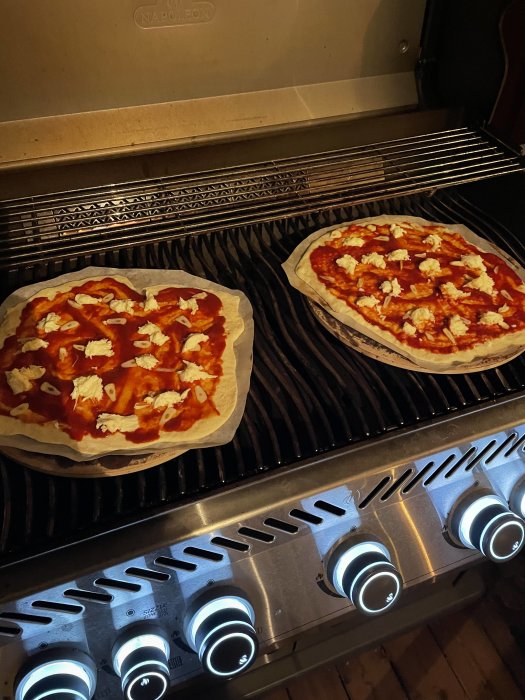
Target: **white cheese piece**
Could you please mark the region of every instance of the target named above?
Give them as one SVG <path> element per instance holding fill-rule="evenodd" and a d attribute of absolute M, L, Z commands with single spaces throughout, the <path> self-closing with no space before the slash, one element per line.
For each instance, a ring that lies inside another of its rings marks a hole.
<path fill-rule="evenodd" d="M 177 405 L 183 402 L 189 393 L 189 388 L 181 393 L 174 391 L 168 391 L 160 393 L 153 397 L 149 396 L 144 399 L 144 402 L 151 405 L 155 409 L 159 409 L 172 406 Z"/>
<path fill-rule="evenodd" d="M 198 311 L 198 304 L 195 298 L 192 297 L 186 300 L 179 298 L 179 308 L 182 310 L 189 310 L 192 316 Z"/>
<path fill-rule="evenodd" d="M 39 338 L 35 338 L 27 341 L 22 345 L 21 351 L 23 352 L 34 351 L 47 348 L 49 344 L 48 342 L 44 340 Z"/>
<path fill-rule="evenodd" d="M 349 237 L 344 239 L 343 244 L 346 246 L 362 247 L 365 243 L 365 239 L 362 238 L 358 236 L 351 236 Z"/>
<path fill-rule="evenodd" d="M 438 260 L 433 258 L 428 258 L 419 264 L 419 270 L 424 274 L 430 276 L 437 275 L 441 270 L 440 264 Z"/>
<path fill-rule="evenodd" d="M 94 297 L 90 295 L 80 293 L 82 294 L 76 294 L 74 298 L 75 302 L 80 306 L 87 305 L 92 305 L 100 303 L 101 299 Z"/>
<path fill-rule="evenodd" d="M 96 375 L 89 375 L 87 376 L 81 376 L 73 379 L 74 388 L 70 395 L 72 399 L 92 399 L 98 401 L 102 399 L 103 395 L 103 388 L 102 379 Z"/>
<path fill-rule="evenodd" d="M 194 294 L 192 297 L 192 299 L 201 300 L 207 298 L 208 294 L 205 292 L 199 292 L 201 293 Z"/>
<path fill-rule="evenodd" d="M 344 270 L 351 275 L 353 275 L 358 262 L 353 256 L 347 254 L 336 260 L 336 264 Z"/>
<path fill-rule="evenodd" d="M 145 295 L 146 297 L 144 304 L 143 302 L 143 307 L 145 311 L 151 311 L 159 309 L 159 305 L 154 295 L 150 290 L 146 289 Z"/>
<path fill-rule="evenodd" d="M 473 254 L 469 254 L 461 256 L 460 261 L 456 261 L 451 264 L 454 265 L 462 265 L 470 269 L 475 270 L 482 272 L 486 272 L 486 267 L 481 256 Z"/>
<path fill-rule="evenodd" d="M 405 235 L 405 232 L 403 228 L 396 224 L 391 224 L 390 227 L 390 232 L 395 239 L 399 238 Z"/>
<path fill-rule="evenodd" d="M 405 315 L 409 318 L 416 327 L 418 327 L 430 321 L 434 321 L 434 313 L 428 308 L 423 306 L 415 308 L 410 311 Z"/>
<path fill-rule="evenodd" d="M 110 357 L 114 356 L 114 352 L 112 346 L 111 340 L 107 339 L 101 339 L 99 340 L 93 340 L 88 342 L 86 346 L 84 351 L 87 358 L 91 358 L 97 356 L 105 356 Z"/>
<path fill-rule="evenodd" d="M 329 238 L 331 240 L 340 238 L 346 230 L 345 228 L 336 228 L 331 231 Z"/>
<path fill-rule="evenodd" d="M 377 227 L 376 226 L 372 224 L 369 224 L 365 226 L 369 231 L 374 232 L 375 232 Z"/>
<path fill-rule="evenodd" d="M 411 324 L 407 322 L 405 322 L 402 328 L 403 332 L 407 334 L 412 336 L 416 334 L 416 328 Z"/>
<path fill-rule="evenodd" d="M 127 313 L 133 316 L 134 310 L 133 311 L 134 304 L 133 300 L 127 299 L 117 299 L 110 301 L 109 306 L 111 310 L 117 313 Z"/>
<path fill-rule="evenodd" d="M 510 309 L 510 307 L 506 304 L 498 308 L 498 313 L 502 314 L 508 312 Z"/>
<path fill-rule="evenodd" d="M 169 337 L 162 333 L 161 329 L 155 324 L 150 322 L 138 328 L 137 333 L 150 336 L 150 341 L 156 345 L 161 346 L 169 340 Z"/>
<path fill-rule="evenodd" d="M 33 385 L 32 381 L 42 377 L 45 373 L 44 367 L 33 365 L 26 367 L 16 368 L 10 371 L 5 371 L 7 382 L 14 395 L 32 390 Z"/>
<path fill-rule="evenodd" d="M 194 333 L 189 335 L 188 335 L 184 342 L 182 349 L 182 352 L 200 351 L 201 347 L 201 343 L 206 342 L 210 337 L 202 333 Z"/>
<path fill-rule="evenodd" d="M 386 267 L 384 256 L 375 252 L 369 254 L 361 256 L 361 263 L 370 265 L 381 269 L 385 269 Z"/>
<path fill-rule="evenodd" d="M 59 320 L 60 322 L 60 316 L 57 314 L 53 312 L 49 313 L 37 323 L 37 328 L 47 333 L 56 331 L 60 329 Z"/>
<path fill-rule="evenodd" d="M 150 354 L 146 354 L 135 357 L 135 361 L 136 365 L 147 370 L 152 369 L 159 363 L 158 359 L 154 355 Z"/>
<path fill-rule="evenodd" d="M 387 260 L 392 261 L 406 261 L 410 260 L 409 254 L 407 249 L 396 249 L 387 254 Z"/>
<path fill-rule="evenodd" d="M 430 233 L 427 237 L 423 239 L 423 243 L 432 246 L 432 251 L 436 251 L 440 249 L 442 240 L 441 237 L 434 233 Z"/>
<path fill-rule="evenodd" d="M 479 319 L 479 323 L 483 325 L 497 325 L 505 329 L 509 329 L 509 325 L 505 321 L 504 317 L 500 313 L 489 311 L 481 314 Z"/>
<path fill-rule="evenodd" d="M 494 281 L 487 274 L 483 272 L 477 277 L 473 279 L 464 285 L 464 287 L 480 291 L 490 295 L 492 294 L 494 285 Z"/>
<path fill-rule="evenodd" d="M 204 371 L 200 365 L 184 360 L 183 361 L 185 365 L 185 369 L 177 373 L 182 381 L 188 383 L 194 382 L 200 380 L 210 379 L 216 377 L 216 375 L 211 375 Z"/>
<path fill-rule="evenodd" d="M 356 300 L 356 304 L 358 307 L 373 308 L 381 303 L 377 298 L 372 295 L 369 296 L 364 296 L 360 297 Z"/>
<path fill-rule="evenodd" d="M 468 331 L 468 324 L 458 315 L 453 315 L 449 320 L 448 328 L 453 336 L 458 337 L 465 335 Z"/>
<path fill-rule="evenodd" d="M 112 433 L 119 432 L 133 432 L 139 428 L 139 418 L 135 415 L 125 415 L 102 413 L 97 417 L 96 428 L 100 430 L 104 433 L 108 432 Z"/>
<path fill-rule="evenodd" d="M 402 291 L 402 289 L 396 277 L 391 280 L 385 280 L 380 286 L 380 290 L 386 294 L 396 297 L 400 295 Z"/>
<path fill-rule="evenodd" d="M 452 282 L 448 282 L 439 286 L 442 293 L 446 296 L 450 297 L 452 299 L 457 299 L 467 297 L 471 294 L 458 289 Z"/>

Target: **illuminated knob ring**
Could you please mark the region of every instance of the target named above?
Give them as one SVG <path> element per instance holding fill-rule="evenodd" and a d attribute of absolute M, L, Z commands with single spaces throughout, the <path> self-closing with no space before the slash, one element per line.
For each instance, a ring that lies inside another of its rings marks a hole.
<path fill-rule="evenodd" d="M 42 698 L 49 700 L 91 700 L 94 694 L 96 685 L 96 669 L 91 659 L 81 651 L 66 651 L 50 650 L 39 655 L 38 663 L 22 674 L 16 685 L 15 700 L 38 700 Z"/>
<path fill-rule="evenodd" d="M 452 532 L 463 546 L 472 549 L 476 549 L 489 559 L 495 562 L 500 562 L 510 560 L 519 553 L 525 544 L 525 523 L 517 516 L 508 510 L 505 503 L 498 497 L 492 494 L 488 494 L 481 497 L 477 494 L 472 494 L 457 505 L 452 520 Z"/>
<path fill-rule="evenodd" d="M 186 636 L 191 647 L 196 651 L 205 670 L 216 676 L 230 678 L 246 670 L 256 659 L 258 651 L 258 643 L 256 633 L 253 626 L 254 618 L 253 609 L 246 599 L 236 596 L 225 596 L 211 601 L 201 607 L 193 616 L 187 625 Z"/>
<path fill-rule="evenodd" d="M 386 547 L 377 541 L 361 541 L 349 547 L 347 542 L 342 543 L 334 552 L 330 560 L 328 568 L 328 576 L 334 587 L 339 594 L 348 598 L 359 611 L 368 615 L 377 615 L 385 612 L 395 604 L 402 591 L 402 578 L 397 570 L 390 560 L 390 556 Z"/>
<path fill-rule="evenodd" d="M 133 636 L 117 645 L 113 655 L 113 663 L 115 671 L 121 678 L 122 691 L 126 700 L 136 700 L 144 698 L 148 700 L 160 700 L 165 694 L 169 686 L 169 668 L 168 664 L 169 652 L 169 645 L 166 639 L 161 635 L 150 632 Z"/>

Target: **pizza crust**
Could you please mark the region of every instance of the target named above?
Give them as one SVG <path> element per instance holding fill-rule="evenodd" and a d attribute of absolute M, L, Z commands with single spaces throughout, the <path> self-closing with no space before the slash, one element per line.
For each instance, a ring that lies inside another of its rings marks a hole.
<path fill-rule="evenodd" d="M 195 447 L 204 447 L 226 443 L 232 438 L 243 414 L 251 371 L 253 336 L 252 310 L 247 298 L 239 291 L 230 290 L 182 271 L 162 270 L 129 270 L 124 277 L 121 270 L 109 268 L 88 268 L 82 271 L 57 278 L 53 287 L 47 282 L 21 289 L 9 297 L 0 308 L 0 318 L 5 314 L 0 330 L 0 351 L 9 336 L 16 332 L 23 309 L 29 300 L 42 297 L 52 300 L 57 293 L 66 291 L 88 280 L 100 280 L 110 277 L 141 293 L 148 289 L 155 293 L 169 287 L 192 287 L 213 293 L 221 299 L 225 321 L 226 344 L 222 357 L 223 374 L 213 396 L 219 415 L 200 420 L 185 433 L 165 432 L 157 440 L 136 444 L 129 442 L 122 433 L 105 434 L 101 439 L 88 436 L 78 442 L 51 424 L 40 425 L 23 422 L 13 417 L 0 415 L 0 444 L 27 450 L 59 455 L 79 461 L 112 454 L 147 454 L 153 451 L 176 449 L 179 453 Z M 164 284 L 150 285 L 153 278 L 156 282 L 164 280 Z"/>
<path fill-rule="evenodd" d="M 423 368 L 445 373 L 448 369 L 468 365 L 481 358 L 495 357 L 495 365 L 502 363 L 499 357 L 514 349 L 525 348 L 525 330 L 517 331 L 487 342 L 481 343 L 467 350 L 461 350 L 448 354 L 437 354 L 424 349 L 418 349 L 402 343 L 391 333 L 376 327 L 320 283 L 310 264 L 309 255 L 313 250 L 323 244 L 333 230 L 352 224 L 363 225 L 372 224 L 376 225 L 399 223 L 405 222 L 414 225 L 426 226 L 430 225 L 443 226 L 452 231 L 460 234 L 465 240 L 484 252 L 494 253 L 505 261 L 520 277 L 525 283 L 525 271 L 503 251 L 462 225 L 452 225 L 428 221 L 419 217 L 392 215 L 391 216 L 369 217 L 324 228 L 308 236 L 294 251 L 283 266 L 290 282 L 293 286 L 321 306 L 341 322 L 407 358 Z"/>

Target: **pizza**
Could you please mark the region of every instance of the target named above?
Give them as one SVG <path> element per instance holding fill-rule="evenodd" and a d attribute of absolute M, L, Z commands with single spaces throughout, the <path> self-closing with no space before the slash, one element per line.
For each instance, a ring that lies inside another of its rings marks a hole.
<path fill-rule="evenodd" d="M 232 413 L 237 401 L 236 365 L 234 345 L 245 325 L 239 314 L 239 298 L 233 294 L 177 285 L 148 287 L 138 292 L 126 277 L 91 277 L 40 291 L 8 312 L 0 329 L 0 435 L 19 434 L 44 443 L 67 445 L 83 454 L 96 455 L 117 450 L 135 450 L 197 441 L 220 428 Z"/>
<path fill-rule="evenodd" d="M 303 253 L 295 267 L 295 274 L 339 319 L 418 363 L 437 368 L 456 363 L 468 363 L 477 358 L 496 355 L 514 348 L 525 347 L 525 285 L 518 272 L 520 268 L 496 254 L 488 243 L 484 249 L 470 241 L 454 227 L 413 218 L 396 216 L 370 219 L 340 225 L 315 238 Z"/>

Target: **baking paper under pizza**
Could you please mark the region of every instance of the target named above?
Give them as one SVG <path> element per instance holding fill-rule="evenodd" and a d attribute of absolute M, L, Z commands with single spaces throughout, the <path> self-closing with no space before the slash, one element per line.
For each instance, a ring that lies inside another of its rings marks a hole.
<path fill-rule="evenodd" d="M 239 396 L 239 368 L 236 346 L 251 323 L 251 308 L 243 295 L 178 271 L 158 271 L 155 276 L 174 279 L 178 282 L 138 288 L 123 274 L 99 275 L 49 283 L 26 300 L 9 309 L 0 328 L 0 437 L 16 434 L 44 443 L 69 446 L 83 455 L 98 456 L 118 451 L 140 452 L 191 444 L 196 447 L 224 426 L 241 402 L 241 416 L 247 390 L 244 376 Z M 153 271 L 134 271 L 130 276 L 153 278 Z M 243 376 L 251 367 L 251 341 L 249 337 L 248 364 L 244 361 Z"/>
<path fill-rule="evenodd" d="M 425 367 L 439 370 L 458 363 L 467 364 L 478 358 L 494 356 L 525 346 L 525 274 L 518 264 L 489 243 L 462 226 L 441 224 L 414 217 L 385 216 L 359 220 L 325 229 L 307 238 L 283 266 L 292 284 L 325 307 L 341 321 Z"/>

